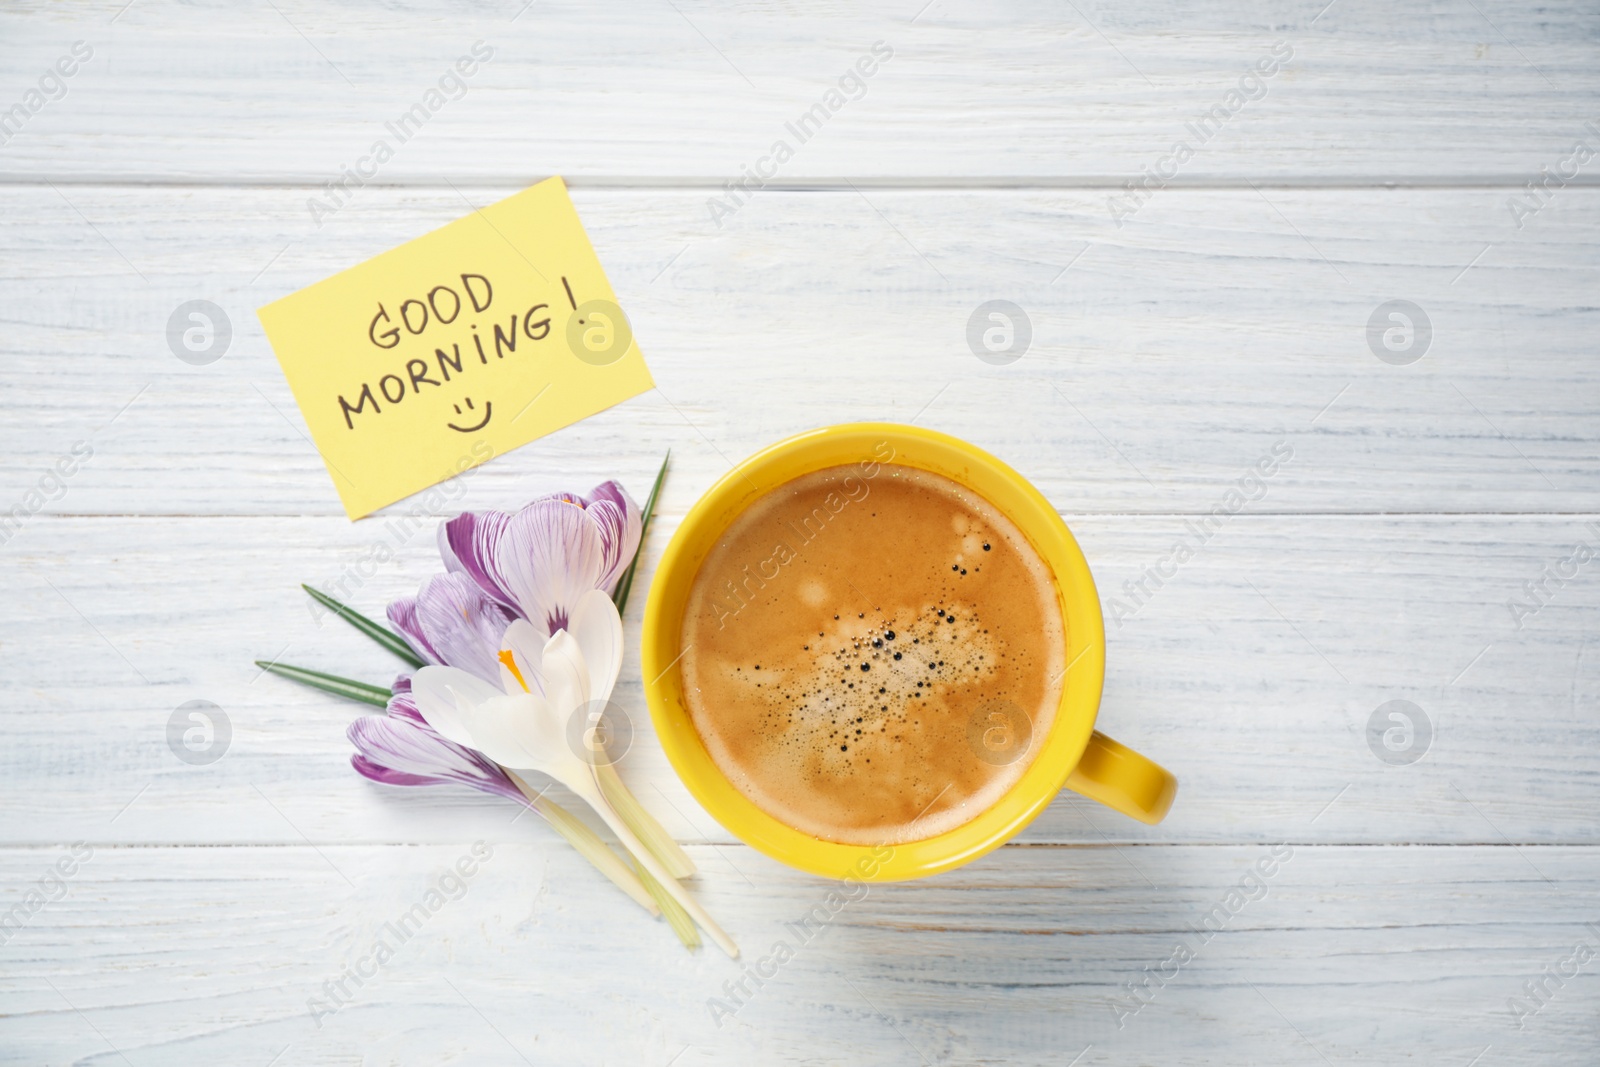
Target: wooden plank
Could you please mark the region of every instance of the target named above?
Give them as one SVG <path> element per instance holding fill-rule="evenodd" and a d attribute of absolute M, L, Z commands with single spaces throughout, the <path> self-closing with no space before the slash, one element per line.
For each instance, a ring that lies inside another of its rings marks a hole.
<path fill-rule="evenodd" d="M 598 23 L 587 5 L 344 5 L 208 6 L 200 19 L 185 8 L 115 1 L 78 7 L 7 11 L 0 74 L 10 107 L 79 39 L 94 50 L 57 100 L 42 104 L 4 148 L 4 174 L 31 179 L 326 183 L 387 139 L 394 157 L 366 168 L 377 182 L 488 181 L 519 184 L 555 172 L 582 182 L 695 181 L 711 190 L 753 168 L 783 139 L 795 155 L 776 169 L 777 182 L 839 184 L 841 179 L 984 184 L 1079 182 L 1118 186 L 1159 163 L 1181 139 L 1195 151 L 1172 180 L 1182 183 L 1280 181 L 1524 183 L 1565 156 L 1596 113 L 1596 28 L 1588 5 L 1571 0 L 1525 9 L 1501 2 L 1399 11 L 1373 0 L 1204 12 L 1174 2 L 1132 12 L 1112 3 L 992 5 L 941 0 L 870 11 L 848 4 L 808 6 L 804 23 L 784 5 L 629 4 Z M 790 131 L 878 43 L 893 54 L 862 86 L 847 82 L 826 122 L 804 139 Z M 493 57 L 458 83 L 438 84 L 478 40 Z M 1276 49 L 1293 57 L 1272 77 L 1230 92 Z M 1227 124 L 1205 141 L 1187 128 L 1214 107 L 1230 108 Z M 387 127 L 414 105 L 435 105 L 404 140 Z"/>
<path fill-rule="evenodd" d="M 21 529 L 0 539 L 11 598 L 0 620 L 0 811 L 0 1063 L 911 1063 L 1104 1064 L 1583 1063 L 1599 1044 L 1596 794 L 1596 583 L 1577 545 L 1600 546 L 1600 376 L 1594 361 L 1600 210 L 1593 162 L 1544 202 L 1522 188 L 1600 136 L 1600 27 L 1587 3 L 1226 7 L 933 3 L 873 12 L 851 5 L 630 3 L 604 15 L 575 4 L 174 5 L 113 0 L 91 5 L 10 4 L 0 16 L 0 119 L 77 40 L 94 52 L 56 98 L 1 135 L 0 512 L 21 507 Z M 1102 728 L 1170 765 L 1184 784 L 1171 819 L 1148 829 L 1066 793 L 1011 846 L 928 882 L 875 887 L 829 914 L 831 888 L 740 846 L 688 797 L 654 741 L 631 654 L 619 689 L 639 731 L 621 772 L 699 862 L 694 891 L 745 947 L 742 961 L 685 952 L 536 821 L 466 790 L 380 790 L 348 769 L 344 726 L 362 709 L 255 672 L 260 655 L 386 681 L 399 665 L 338 622 L 315 619 L 297 583 L 334 587 L 374 614 L 433 569 L 432 525 L 441 514 L 620 477 L 641 497 L 669 444 L 675 466 L 627 625 L 630 650 L 656 558 L 690 504 L 736 460 L 786 433 L 849 419 L 912 420 L 971 439 L 1015 465 L 1061 508 L 1092 564 L 1111 620 Z M 251 309 L 552 174 L 563 173 L 662 388 L 370 520 L 346 523 Z M 167 316 L 195 296 L 223 304 L 236 332 L 226 359 L 191 368 L 167 349 Z M 984 364 L 966 340 L 974 308 L 999 297 L 1026 309 L 1034 340 L 1014 365 Z M 191 766 L 168 749 L 168 720 L 193 698 L 221 704 L 233 736 L 217 763 Z M 1377 358 L 1368 320 L 1393 299 L 1420 304 L 1433 328 L 1428 353 L 1407 367 Z M 495 54 L 403 145 L 389 128 L 478 39 Z M 880 39 L 895 53 L 805 142 L 789 127 Z M 1294 451 L 1241 513 L 1203 535 L 1195 527 L 1273 447 Z M 1412 701 L 1429 737 L 1416 763 L 1383 744 L 1395 701 Z M 384 137 L 396 153 L 347 196 L 324 188 Z M 375 938 L 421 902 L 424 923 L 368 978 Z M 795 149 L 764 189 L 723 198 L 781 137 Z M 1274 46 L 1294 54 L 1250 102 L 1225 96 Z M 1161 164 L 1178 139 L 1196 150 L 1137 205 L 1122 186 Z M 478 839 L 494 851 L 462 888 L 440 878 Z M 95 455 L 59 484 L 44 473 L 81 440 Z M 1189 124 L 1218 103 L 1231 114 L 1203 144 Z M 48 872 L 76 840 L 82 860 L 58 886 Z M 741 964 L 772 975 L 736 999 Z"/>
<path fill-rule="evenodd" d="M 1600 367 L 1592 357 L 1600 247 L 1600 192 L 1568 189 L 1519 231 L 1510 224 L 1503 190 L 1244 191 L 1164 191 L 1120 230 L 1105 219 L 1099 193 L 994 191 L 765 193 L 718 233 L 700 219 L 701 197 L 681 191 L 579 191 L 578 205 L 661 389 L 489 464 L 473 482 L 504 501 L 558 472 L 575 483 L 652 473 L 669 445 L 678 456 L 669 508 L 681 508 L 737 459 L 784 435 L 826 423 L 859 419 L 914 420 L 973 440 L 1017 466 L 1066 511 L 1202 513 L 1279 440 L 1295 448 L 1266 505 L 1280 512 L 1600 511 Z M 25 267 L 5 279 L 4 405 L 23 416 L 0 421 L 0 500 L 19 503 L 75 441 L 89 441 L 97 454 L 44 509 L 64 513 L 339 514 L 332 490 L 252 309 L 456 217 L 495 191 L 372 189 L 319 233 L 297 216 L 304 189 L 20 188 L 7 193 L 17 210 L 0 237 L 0 255 Z M 200 296 L 220 302 L 233 321 L 233 347 L 220 362 L 193 368 L 168 350 L 165 324 L 178 303 Z M 967 342 L 968 321 L 980 303 L 1000 297 L 1021 304 L 1032 322 L 1032 347 L 1006 367 L 980 362 Z M 1368 320 L 1393 298 L 1420 304 L 1433 326 L 1427 354 L 1407 367 L 1380 361 L 1369 346 Z"/>
<path fill-rule="evenodd" d="M 1600 547 L 1600 516 L 1414 517 L 1255 515 L 1244 511 L 1199 545 L 1186 517 L 1067 516 L 1097 575 L 1111 621 L 1102 728 L 1170 766 L 1184 782 L 1175 811 L 1161 827 L 1145 828 L 1067 793 L 1023 834 L 1030 842 L 1167 842 L 1596 843 L 1596 783 L 1589 756 L 1600 742 L 1593 710 L 1600 665 L 1586 646 L 1600 610 L 1594 563 L 1563 565 L 1579 541 Z M 257 672 L 251 660 L 265 657 L 385 683 L 402 665 L 335 618 L 318 623 L 297 583 L 344 589 L 350 602 L 375 615 L 437 567 L 429 526 L 402 543 L 335 517 L 280 519 L 44 517 L 7 548 L 16 577 L 0 637 L 9 671 L 0 719 L 9 740 L 0 761 L 4 844 L 52 843 L 93 832 L 122 843 L 333 843 L 449 840 L 501 817 L 503 803 L 464 792 L 383 790 L 349 770 L 345 725 L 365 709 Z M 653 740 L 635 659 L 642 597 L 628 608 L 628 656 L 616 699 L 632 713 L 638 739 L 621 768 L 645 801 L 683 840 L 731 840 L 687 795 Z M 166 746 L 166 724 L 180 704 L 198 698 L 221 704 L 232 722 L 232 748 L 212 766 L 185 765 Z M 1368 728 L 1391 699 L 1416 703 L 1432 731 L 1419 763 L 1387 764 L 1368 743 Z M 647 583 L 676 520 L 660 519 L 640 581 Z M 695 489 L 670 481 L 665 495 L 677 511 Z M 1157 566 L 1177 572 L 1157 589 L 1144 574 Z M 1173 567 L 1174 545 L 1185 540 L 1194 558 Z M 1519 620 L 1506 605 L 1513 598 L 1530 606 Z M 1577 567 L 1567 582 L 1541 576 Z M 1545 581 L 1537 602 L 1524 583 Z"/>
<path fill-rule="evenodd" d="M 1395 1062 L 1468 1063 L 1490 1046 L 1494 1064 L 1541 1065 L 1597 1043 L 1594 961 L 1571 970 L 1576 945 L 1600 946 L 1591 887 L 1600 870 L 1600 849 L 1560 847 L 1395 848 L 1226 846 L 1137 848 L 1007 848 L 962 870 L 920 883 L 876 887 L 829 908 L 829 884 L 736 850 L 694 849 L 706 872 L 696 893 L 744 945 L 742 964 L 770 975 L 719 1027 L 711 1011 L 740 967 L 706 950 L 693 956 L 572 856 L 503 826 L 482 836 L 489 854 L 452 898 L 425 896 L 470 848 L 470 835 L 427 847 L 123 848 L 99 845 L 64 883 L 66 895 L 27 918 L 8 941 L 0 1058 L 7 1062 L 172 1062 L 328 1064 L 379 1058 L 396 1062 L 547 1063 L 936 1063 L 1113 1064 L 1170 1062 L 1175 1048 L 1189 1064 Z M 64 851 L 54 848 L 0 850 L 8 908 Z M 1564 960 L 1569 976 L 1518 1029 L 1507 1002 Z M 425 909 L 403 942 L 384 929 L 421 903 Z M 1159 974 L 1136 1013 L 1126 986 Z M 377 939 L 393 943 L 393 958 L 373 964 Z M 793 956 L 776 965 L 780 939 Z"/>

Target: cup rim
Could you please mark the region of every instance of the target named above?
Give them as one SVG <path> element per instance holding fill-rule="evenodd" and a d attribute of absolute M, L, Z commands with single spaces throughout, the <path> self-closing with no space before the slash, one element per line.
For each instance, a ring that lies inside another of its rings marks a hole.
<path fill-rule="evenodd" d="M 657 566 L 643 617 L 641 659 L 647 704 L 656 733 L 676 773 L 701 806 L 738 839 L 789 866 L 827 877 L 888 881 L 928 876 L 972 861 L 1008 841 L 1036 818 L 1061 790 L 1085 750 L 1095 724 L 1104 678 L 1104 630 L 1099 598 L 1086 559 L 1058 512 L 1031 483 L 997 457 L 954 436 L 913 426 L 878 421 L 825 426 L 780 440 L 735 465 L 695 502 L 672 537 Z M 1054 721 L 1023 776 L 991 806 L 967 822 L 932 837 L 904 843 L 863 846 L 822 840 L 787 825 L 744 796 L 715 764 L 696 730 L 684 699 L 680 667 L 682 620 L 689 590 L 712 544 L 751 503 L 788 481 L 812 471 L 859 461 L 908 466 L 945 475 L 987 500 L 1009 518 L 1044 561 L 1054 581 L 1068 645 L 1066 677 Z M 894 454 L 885 460 L 880 450 L 886 442 Z"/>

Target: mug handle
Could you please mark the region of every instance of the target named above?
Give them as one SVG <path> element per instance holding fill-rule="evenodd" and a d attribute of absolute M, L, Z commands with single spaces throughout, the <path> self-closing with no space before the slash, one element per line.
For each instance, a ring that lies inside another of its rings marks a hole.
<path fill-rule="evenodd" d="M 1082 757 L 1066 782 L 1068 788 L 1146 824 L 1157 824 L 1167 815 L 1177 793 L 1178 781 L 1170 772 L 1146 757 L 1096 730 L 1092 735 Z"/>

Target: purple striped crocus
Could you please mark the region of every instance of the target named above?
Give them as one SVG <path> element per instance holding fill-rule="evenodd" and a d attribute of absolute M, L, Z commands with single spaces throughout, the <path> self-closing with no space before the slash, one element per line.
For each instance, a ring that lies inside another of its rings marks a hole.
<path fill-rule="evenodd" d="M 443 738 L 427 724 L 416 707 L 409 674 L 397 677 L 385 714 L 360 716 L 347 728 L 347 736 L 358 752 L 350 758 L 354 769 L 369 779 L 386 785 L 417 785 L 460 784 L 491 794 L 525 802 L 526 798 L 502 768 L 476 751 Z"/>
<path fill-rule="evenodd" d="M 618 482 L 606 481 L 586 496 L 559 492 L 535 500 L 513 514 L 501 511 L 464 512 L 439 527 L 439 548 L 447 572 L 425 580 L 416 596 L 396 600 L 387 607 L 388 620 L 428 664 L 456 666 L 492 683 L 501 678 L 497 656 L 504 632 L 514 618 L 527 618 L 541 641 L 567 627 L 579 598 L 597 588 L 610 595 L 638 547 L 641 528 L 641 511 Z"/>
<path fill-rule="evenodd" d="M 529 804 L 611 879 L 654 914 L 664 910 L 685 944 L 698 944 L 690 914 L 733 955 L 738 950 L 677 882 L 696 870 L 690 858 L 628 791 L 612 765 L 570 750 L 563 733 L 579 714 L 592 720 L 576 726 L 588 745 L 622 666 L 622 625 L 611 595 L 637 552 L 643 523 L 639 508 L 614 480 L 584 496 L 562 493 L 539 498 L 516 512 L 466 512 L 441 524 L 438 543 L 447 572 L 426 579 L 416 595 L 389 604 L 387 618 L 425 664 L 415 676 L 397 678 L 385 715 L 364 716 L 349 727 L 354 769 L 370 779 L 390 785 L 460 784 Z M 640 869 L 627 867 L 585 824 L 534 790 L 512 767 L 538 771 L 574 789 L 609 824 Z M 545 702 L 552 649 L 565 683 L 549 694 L 559 708 Z"/>
<path fill-rule="evenodd" d="M 542 640 L 566 626 L 580 597 L 596 588 L 611 594 L 638 547 L 641 530 L 641 509 L 616 481 L 607 481 L 585 496 L 562 493 L 539 498 L 515 513 L 492 511 L 463 513 L 441 525 L 438 544 L 447 571 L 470 579 L 491 602 L 529 621 Z M 424 627 L 438 620 L 422 619 Z"/>
<path fill-rule="evenodd" d="M 450 665 L 489 681 L 498 681 L 500 666 L 496 658 L 504 632 L 516 616 L 484 593 L 469 577 L 460 573 L 438 574 L 424 581 L 416 596 L 393 601 L 386 610 L 389 621 L 423 660 L 430 665 Z"/>

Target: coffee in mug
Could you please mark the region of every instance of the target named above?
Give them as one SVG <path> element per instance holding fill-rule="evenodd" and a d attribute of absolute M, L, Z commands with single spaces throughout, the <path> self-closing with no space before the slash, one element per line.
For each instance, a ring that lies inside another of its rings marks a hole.
<path fill-rule="evenodd" d="M 829 467 L 804 474 L 764 494 L 732 521 L 706 556 L 689 590 L 683 617 L 681 667 L 685 705 L 713 763 L 751 803 L 788 826 L 825 841 L 861 845 L 917 841 L 960 827 L 998 801 L 1025 773 L 1061 702 L 1067 644 L 1057 590 L 1049 569 L 1011 520 L 971 489 L 931 471 L 889 463 Z"/>

